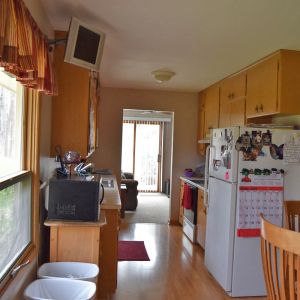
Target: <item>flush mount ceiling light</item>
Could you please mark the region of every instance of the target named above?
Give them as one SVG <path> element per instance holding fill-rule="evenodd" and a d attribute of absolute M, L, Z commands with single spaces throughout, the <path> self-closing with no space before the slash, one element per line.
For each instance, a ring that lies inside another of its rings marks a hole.
<path fill-rule="evenodd" d="M 176 73 L 171 71 L 163 70 L 155 70 L 157 71 L 153 71 L 152 74 L 157 82 L 162 83 L 170 80 Z"/>

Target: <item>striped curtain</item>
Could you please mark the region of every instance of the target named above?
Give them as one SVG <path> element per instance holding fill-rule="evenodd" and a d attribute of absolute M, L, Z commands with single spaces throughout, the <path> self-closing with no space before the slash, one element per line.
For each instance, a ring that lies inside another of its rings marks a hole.
<path fill-rule="evenodd" d="M 16 76 L 17 80 L 27 87 L 40 91 L 50 95 L 54 95 L 55 87 L 53 77 L 52 67 L 49 56 L 48 47 L 48 38 L 42 33 L 22 0 L 0 0 L 0 67 L 2 67 L 8 72 Z"/>

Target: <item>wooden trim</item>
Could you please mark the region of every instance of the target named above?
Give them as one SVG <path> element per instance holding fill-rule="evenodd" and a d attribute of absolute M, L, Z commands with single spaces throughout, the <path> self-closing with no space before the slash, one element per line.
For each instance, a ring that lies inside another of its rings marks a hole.
<path fill-rule="evenodd" d="M 33 260 L 37 257 L 37 250 L 31 242 L 23 252 L 19 258 L 15 263 L 7 274 L 0 283 L 0 299 L 2 299 L 3 294 L 6 294 L 6 291 L 10 289 L 11 290 L 16 290 L 15 286 L 18 286 L 25 275 L 25 270 L 26 272 L 27 267 L 25 267 L 18 272 L 15 278 L 12 278 L 10 274 L 12 269 L 23 263 L 29 259 L 30 260 L 30 264 L 32 264 Z M 5 299 L 11 299 L 9 297 Z"/>
<path fill-rule="evenodd" d="M 171 220 L 171 218 L 168 222 L 168 225 L 173 226 L 181 226 L 180 222 L 177 220 Z"/>
<path fill-rule="evenodd" d="M 0 178 L 0 190 L 1 190 L 10 186 L 16 183 L 21 181 L 21 179 L 26 177 L 29 176 L 30 176 L 31 172 L 29 171 L 19 171 L 21 172 L 17 172 L 4 177 Z"/>
<path fill-rule="evenodd" d="M 24 101 L 26 108 L 26 117 L 25 119 L 26 123 L 25 130 L 26 134 L 25 145 L 25 157 L 24 161 L 25 169 L 32 171 L 32 240 L 35 246 L 39 249 L 39 208 L 40 186 L 40 120 L 41 102 L 40 98 L 40 94 L 38 91 L 31 89 L 25 89 L 24 96 Z"/>
<path fill-rule="evenodd" d="M 46 220 L 44 223 L 45 226 L 58 227 L 70 226 L 85 227 L 101 227 L 106 225 L 106 222 L 105 211 L 101 211 L 100 218 L 98 222 L 87 222 L 75 221 L 57 220 Z"/>
<path fill-rule="evenodd" d="M 58 248 L 57 250 L 58 245 L 57 241 L 59 240 L 58 235 L 58 227 L 54 226 L 52 226 L 50 232 L 50 261 L 55 262 L 57 261 L 57 256 Z"/>
<path fill-rule="evenodd" d="M 163 122 L 159 122 L 159 153 L 160 159 L 158 162 L 158 175 L 157 182 L 157 192 L 161 192 L 161 188 L 162 184 L 161 179 L 162 181 L 162 170 L 163 152 L 163 124 L 164 124 Z"/>

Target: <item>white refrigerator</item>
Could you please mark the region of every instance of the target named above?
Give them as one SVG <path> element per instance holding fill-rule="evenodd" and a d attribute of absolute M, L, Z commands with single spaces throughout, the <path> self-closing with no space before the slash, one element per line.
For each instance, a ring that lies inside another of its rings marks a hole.
<path fill-rule="evenodd" d="M 263 213 L 272 223 L 282 224 L 282 199 L 300 199 L 300 131 L 284 128 L 270 128 L 232 127 L 212 130 L 209 160 L 209 177 L 207 211 L 206 241 L 205 248 L 205 264 L 209 271 L 226 292 L 232 297 L 255 296 L 261 296 L 266 295 L 260 252 L 259 223 L 259 214 Z"/>

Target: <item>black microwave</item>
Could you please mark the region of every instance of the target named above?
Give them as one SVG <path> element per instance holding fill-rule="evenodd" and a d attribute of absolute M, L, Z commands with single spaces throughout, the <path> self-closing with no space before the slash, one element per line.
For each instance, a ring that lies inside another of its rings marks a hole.
<path fill-rule="evenodd" d="M 91 221 L 95 222 L 99 220 L 100 212 L 100 198 L 103 198 L 103 189 L 101 189 L 100 176 L 92 176 L 86 177 L 73 175 L 72 177 L 54 177 L 49 180 L 49 193 L 48 216 L 48 220 L 62 220 L 85 221 Z"/>

